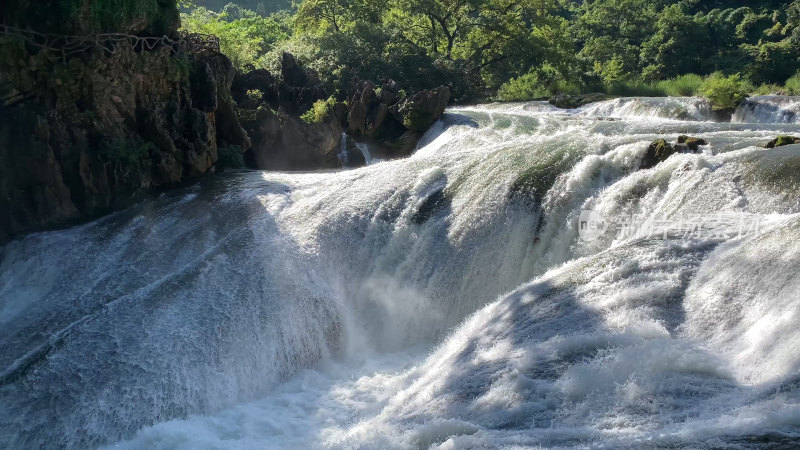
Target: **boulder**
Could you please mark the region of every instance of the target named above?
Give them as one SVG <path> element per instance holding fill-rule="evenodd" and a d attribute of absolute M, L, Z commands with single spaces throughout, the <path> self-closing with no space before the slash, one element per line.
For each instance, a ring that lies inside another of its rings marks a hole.
<path fill-rule="evenodd" d="M 385 114 L 386 104 L 381 108 L 382 104 L 375 91 L 375 87 L 373 83 L 369 81 L 362 81 L 357 83 L 348 99 L 348 133 L 357 137 L 364 136 L 373 133 L 382 123 L 386 116 Z M 379 109 L 384 109 L 384 114 L 379 114 Z"/>
<path fill-rule="evenodd" d="M 787 145 L 800 144 L 800 137 L 791 136 L 785 135 L 781 135 L 783 136 L 779 136 L 766 144 L 764 148 L 768 148 L 769 149 L 783 146 Z"/>
<path fill-rule="evenodd" d="M 680 135 L 677 140 L 677 144 L 684 146 L 693 152 L 698 152 L 700 146 L 708 145 L 707 141 L 701 138 L 686 136 L 688 135 Z"/>
<path fill-rule="evenodd" d="M 245 154 L 245 162 L 248 167 L 264 170 L 307 170 L 340 168 L 341 164 L 338 157 L 340 150 L 343 129 L 339 118 L 333 111 L 320 123 L 307 123 L 298 117 L 281 111 L 277 112 L 263 106 L 258 109 L 254 119 L 244 121 L 244 125 L 252 139 L 252 146 Z"/>
<path fill-rule="evenodd" d="M 645 153 L 638 168 L 643 169 L 649 169 L 664 161 L 676 153 L 698 153 L 700 145 L 708 145 L 704 139 L 680 135 L 675 144 L 671 144 L 664 139 L 658 139 L 651 143 Z"/>
<path fill-rule="evenodd" d="M 389 107 L 389 113 L 408 130 L 420 132 L 424 132 L 434 123 L 440 118 L 448 104 L 451 94 L 450 89 L 446 86 L 441 86 L 431 90 L 424 90 L 417 93 L 410 97 L 404 99 Z"/>
<path fill-rule="evenodd" d="M 674 146 L 670 145 L 665 139 L 659 139 L 651 143 L 642 159 L 640 166 L 641 169 L 649 169 L 664 161 L 677 152 Z"/>
<path fill-rule="evenodd" d="M 592 93 L 580 95 L 575 95 L 560 93 L 552 97 L 548 102 L 559 108 L 566 109 L 573 109 L 591 103 L 607 99 L 606 95 L 602 93 Z"/>

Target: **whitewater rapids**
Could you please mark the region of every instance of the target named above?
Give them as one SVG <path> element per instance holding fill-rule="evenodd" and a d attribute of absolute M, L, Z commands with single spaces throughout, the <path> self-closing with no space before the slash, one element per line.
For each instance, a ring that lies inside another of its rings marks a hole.
<path fill-rule="evenodd" d="M 450 109 L 407 160 L 377 162 L 356 170 L 298 174 L 245 171 L 216 177 L 183 191 L 169 193 L 84 226 L 27 236 L 0 247 L 0 447 L 9 448 L 478 448 L 796 448 L 800 440 L 800 144 L 768 150 L 761 147 L 779 134 L 800 134 L 799 100 L 767 97 L 744 104 L 729 123 L 719 123 L 701 99 L 616 99 L 565 112 L 539 102 Z M 659 137 L 674 140 L 681 133 L 708 140 L 698 154 L 677 154 L 649 170 L 638 169 L 648 144 Z M 587 236 L 580 221 L 586 211 L 627 228 Z"/>

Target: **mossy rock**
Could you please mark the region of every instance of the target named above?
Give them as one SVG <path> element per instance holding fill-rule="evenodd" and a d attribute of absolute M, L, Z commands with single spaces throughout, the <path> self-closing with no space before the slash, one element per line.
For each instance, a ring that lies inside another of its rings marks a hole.
<path fill-rule="evenodd" d="M 695 152 L 699 151 L 699 147 L 702 146 L 708 145 L 708 142 L 701 138 L 686 136 L 688 135 L 682 135 L 678 137 L 677 143 L 686 145 L 690 149 Z"/>
<path fill-rule="evenodd" d="M 422 91 L 409 98 L 404 99 L 389 108 L 389 113 L 408 130 L 423 132 L 427 130 L 433 123 L 441 117 L 450 99 L 450 89 L 444 85 L 435 89 Z"/>
<path fill-rule="evenodd" d="M 678 152 L 675 146 L 670 145 L 665 139 L 658 139 L 650 144 L 641 162 L 640 167 L 642 169 L 648 169 L 654 167 L 661 162 L 665 161 L 669 157 Z"/>
<path fill-rule="evenodd" d="M 800 137 L 791 136 L 785 135 L 781 135 L 766 144 L 764 148 L 769 148 L 769 149 L 783 146 L 796 144 L 800 144 Z"/>

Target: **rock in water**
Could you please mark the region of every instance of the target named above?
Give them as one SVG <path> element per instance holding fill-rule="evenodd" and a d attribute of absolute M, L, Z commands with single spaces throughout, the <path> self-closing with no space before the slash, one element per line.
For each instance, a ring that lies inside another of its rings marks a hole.
<path fill-rule="evenodd" d="M 447 86 L 442 86 L 434 89 L 421 91 L 409 98 L 404 99 L 389 108 L 391 115 L 402 124 L 407 129 L 412 131 L 423 132 L 427 130 L 433 123 L 441 117 L 450 99 L 450 90 Z"/>
<path fill-rule="evenodd" d="M 680 135 L 675 144 L 671 144 L 664 139 L 658 139 L 650 144 L 641 161 L 640 165 L 640 169 L 649 169 L 664 161 L 676 153 L 699 153 L 699 147 L 708 144 L 704 139 L 685 135 Z"/>
<path fill-rule="evenodd" d="M 642 159 L 640 166 L 641 169 L 648 169 L 654 167 L 659 163 L 664 161 L 669 157 L 676 153 L 677 151 L 674 146 L 670 145 L 665 139 L 659 139 L 651 143 Z"/>
<path fill-rule="evenodd" d="M 548 102 L 559 108 L 566 109 L 573 109 L 591 103 L 604 100 L 608 97 L 602 93 L 593 93 L 582 95 L 573 95 L 561 93 L 552 97 Z"/>
<path fill-rule="evenodd" d="M 796 144 L 800 144 L 800 137 L 790 136 L 786 135 L 782 135 L 771 141 L 765 145 L 765 148 L 774 148 L 783 146 Z"/>
<path fill-rule="evenodd" d="M 701 138 L 686 136 L 688 135 L 682 135 L 677 138 L 677 143 L 685 145 L 687 148 L 694 152 L 698 152 L 700 146 L 708 145 L 707 141 Z"/>

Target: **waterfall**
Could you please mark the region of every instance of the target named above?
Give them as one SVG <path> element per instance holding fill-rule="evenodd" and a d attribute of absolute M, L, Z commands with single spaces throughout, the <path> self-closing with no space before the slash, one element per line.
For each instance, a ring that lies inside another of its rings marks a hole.
<path fill-rule="evenodd" d="M 542 102 L 453 108 L 422 138 L 419 150 L 408 159 L 372 161 L 367 148 L 358 146 L 369 166 L 357 170 L 319 173 L 235 172 L 159 197 L 86 225 L 27 236 L 0 247 L 0 442 L 9 447 L 218 448 L 437 448 L 515 447 L 697 448 L 707 445 L 747 447 L 772 440 L 789 446 L 800 443 L 799 361 L 800 253 L 800 145 L 761 149 L 776 134 L 800 134 L 800 125 L 774 117 L 773 123 L 716 123 L 701 99 L 617 99 L 573 110 L 556 110 Z M 654 138 L 673 140 L 681 133 L 701 137 L 710 143 L 701 154 L 677 154 L 649 170 L 639 170 L 639 163 Z M 340 159 L 347 164 L 347 136 L 343 136 Z"/>
<path fill-rule="evenodd" d="M 756 96 L 748 99 L 742 102 L 738 107 L 733 117 L 732 121 L 740 123 L 772 123 L 795 124 L 800 123 L 800 98 L 787 96 Z"/>

